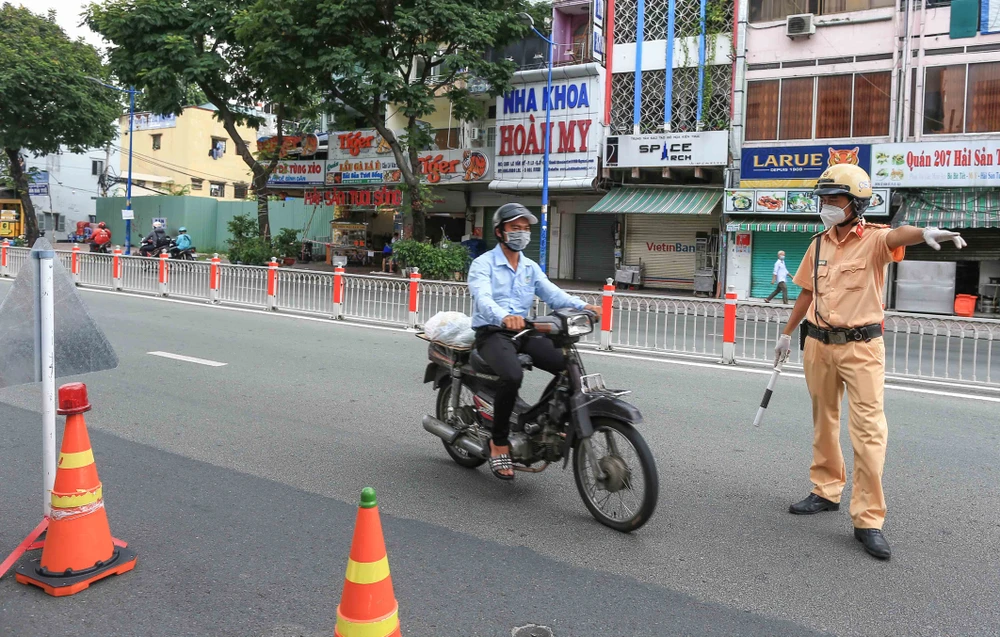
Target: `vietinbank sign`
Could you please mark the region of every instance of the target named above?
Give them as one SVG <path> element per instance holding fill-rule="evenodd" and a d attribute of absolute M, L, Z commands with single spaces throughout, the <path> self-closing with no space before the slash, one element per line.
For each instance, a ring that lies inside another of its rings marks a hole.
<path fill-rule="evenodd" d="M 604 137 L 604 128 L 601 121 L 604 101 L 604 69 L 595 63 L 553 69 L 552 92 L 547 91 L 546 69 L 519 73 L 513 78 L 513 90 L 497 98 L 497 137 L 495 161 L 495 177 L 489 188 L 499 191 L 536 191 L 543 187 L 545 137 L 550 143 L 549 190 L 586 189 L 593 188 L 598 172 Z M 546 129 L 546 103 L 551 112 L 551 126 Z"/>

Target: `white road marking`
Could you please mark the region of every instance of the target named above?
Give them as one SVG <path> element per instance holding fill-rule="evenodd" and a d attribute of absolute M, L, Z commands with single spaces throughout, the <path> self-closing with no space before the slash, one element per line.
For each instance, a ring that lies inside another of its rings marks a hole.
<path fill-rule="evenodd" d="M 319 322 L 327 325 L 401 333 L 413 333 L 413 330 L 402 327 L 381 326 L 357 322 L 336 321 L 322 317 L 283 313 L 224 305 L 213 305 L 203 302 L 197 302 L 88 288 L 79 288 L 80 291 L 187 305 L 202 308 L 208 308 L 304 321 Z M 678 365 L 761 375 L 771 375 L 770 369 L 710 363 L 664 357 L 657 357 L 598 351 L 587 347 L 586 352 L 592 355 L 652 362 L 661 364 Z M 886 389 L 915 393 L 988 402 L 1000 403 L 1000 398 L 996 397 L 939 390 L 910 387 L 887 383 Z M 804 375 L 800 373 L 782 372 L 785 377 L 804 379 Z M 983 391 L 994 391 L 989 387 L 982 387 Z"/>
<path fill-rule="evenodd" d="M 227 363 L 193 357 L 166 352 L 156 351 L 148 352 L 149 355 L 198 364 L 213 367 L 227 366 Z"/>

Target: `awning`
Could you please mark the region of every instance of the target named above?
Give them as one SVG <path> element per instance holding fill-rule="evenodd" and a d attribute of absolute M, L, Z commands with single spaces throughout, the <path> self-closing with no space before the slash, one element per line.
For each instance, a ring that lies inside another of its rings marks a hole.
<path fill-rule="evenodd" d="M 908 224 L 918 226 L 934 226 L 944 228 L 1000 228 L 1000 191 L 993 189 L 960 189 L 914 191 L 906 194 L 902 208 L 893 220 L 893 226 Z"/>
<path fill-rule="evenodd" d="M 624 214 L 663 214 L 710 215 L 719 204 L 723 193 L 722 189 L 678 188 L 621 187 L 614 189 L 587 211 L 591 213 Z"/>
<path fill-rule="evenodd" d="M 743 231 L 762 232 L 781 232 L 816 233 L 824 230 L 824 226 L 821 222 L 813 221 L 765 220 L 759 219 L 731 220 L 727 225 L 727 232 Z"/>

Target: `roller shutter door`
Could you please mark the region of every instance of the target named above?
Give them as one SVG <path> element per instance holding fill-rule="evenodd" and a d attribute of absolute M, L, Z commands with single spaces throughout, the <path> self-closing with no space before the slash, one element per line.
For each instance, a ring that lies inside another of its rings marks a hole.
<path fill-rule="evenodd" d="M 752 298 L 766 298 L 777 287 L 771 283 L 778 251 L 784 250 L 786 254 L 786 266 L 789 270 L 788 285 L 789 300 L 796 300 L 802 288 L 791 282 L 809 246 L 812 235 L 808 233 L 766 232 L 754 232 L 752 238 L 752 266 L 751 275 L 752 279 L 751 294 Z M 780 300 L 780 293 L 776 298 Z"/>
<path fill-rule="evenodd" d="M 615 272 L 614 243 L 614 235 L 617 216 L 608 214 L 575 215 L 574 279 L 582 281 L 603 281 L 608 278 L 614 278 Z"/>
<path fill-rule="evenodd" d="M 718 226 L 718 217 L 711 215 L 674 215 L 644 214 L 626 216 L 626 251 L 625 262 L 631 266 L 641 263 L 645 266 L 644 283 L 645 287 L 693 290 L 696 265 L 696 234 L 700 232 L 709 233 Z"/>

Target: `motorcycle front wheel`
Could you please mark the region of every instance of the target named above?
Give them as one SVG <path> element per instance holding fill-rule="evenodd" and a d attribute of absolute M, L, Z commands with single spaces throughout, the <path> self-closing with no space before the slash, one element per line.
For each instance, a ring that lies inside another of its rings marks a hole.
<path fill-rule="evenodd" d="M 463 449 L 441 440 L 448 454 L 456 463 L 465 468 L 476 468 L 482 465 L 487 460 L 473 456 Z M 436 418 L 444 422 L 448 422 L 451 403 L 452 384 L 447 382 L 439 389 L 436 406 Z M 461 388 L 461 394 L 458 408 L 467 412 L 468 417 L 472 417 L 472 391 L 463 384 Z"/>
<path fill-rule="evenodd" d="M 595 434 L 589 439 L 598 465 L 603 471 L 605 478 L 599 479 L 590 455 L 582 441 L 574 447 L 573 467 L 576 485 L 586 507 L 599 522 L 621 532 L 631 532 L 643 526 L 653 514 L 658 500 L 659 482 L 654 458 L 646 442 L 635 428 L 628 423 L 606 418 L 592 418 Z"/>

